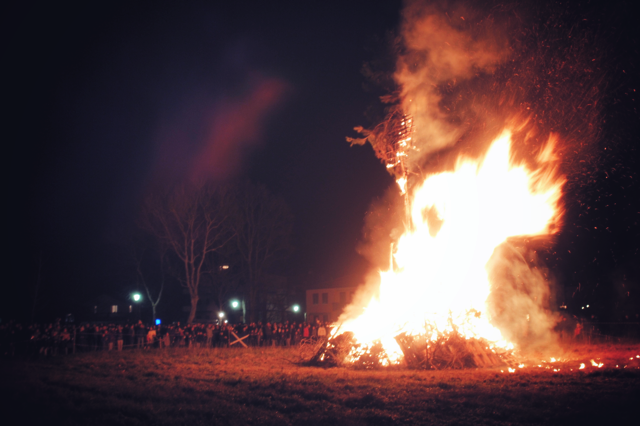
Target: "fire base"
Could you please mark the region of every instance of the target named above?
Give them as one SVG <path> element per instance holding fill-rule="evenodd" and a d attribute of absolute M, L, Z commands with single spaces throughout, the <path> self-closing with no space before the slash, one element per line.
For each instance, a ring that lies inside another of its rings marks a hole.
<path fill-rule="evenodd" d="M 404 333 L 394 337 L 403 353 L 406 366 L 412 369 L 432 369 L 436 370 L 449 369 L 486 368 L 516 365 L 516 360 L 511 351 L 493 347 L 485 339 L 465 338 L 457 332 L 441 333 L 436 340 L 428 340 L 422 335 L 411 336 Z M 346 332 L 319 343 L 314 349 L 313 353 L 304 360 L 305 365 L 329 367 L 347 366 L 366 369 L 386 366 L 390 364 L 381 342 L 377 342 L 370 346 L 364 347 L 356 342 L 353 333 Z"/>
<path fill-rule="evenodd" d="M 434 369 L 438 370 L 445 369 L 486 368 L 515 365 L 515 359 L 511 351 L 491 347 L 490 343 L 484 339 L 466 338 L 454 332 L 439 335 L 435 341 L 428 341 L 422 336 L 412 336 L 402 333 L 395 338 L 403 353 L 405 362 L 408 367 L 416 369 Z"/>

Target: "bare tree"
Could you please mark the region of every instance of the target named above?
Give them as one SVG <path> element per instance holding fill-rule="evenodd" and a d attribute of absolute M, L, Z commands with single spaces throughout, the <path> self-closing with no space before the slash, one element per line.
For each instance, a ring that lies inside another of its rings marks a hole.
<path fill-rule="evenodd" d="M 282 259 L 290 248 L 290 239 L 292 228 L 292 216 L 285 202 L 271 195 L 264 186 L 244 182 L 234 193 L 234 209 L 232 225 L 236 235 L 237 248 L 242 260 L 246 289 L 245 296 L 250 321 L 255 322 L 258 310 L 258 293 L 266 272 L 277 261 Z"/>
<path fill-rule="evenodd" d="M 148 196 L 144 204 L 142 225 L 156 237 L 161 245 L 166 245 L 177 258 L 182 266 L 179 280 L 189 293 L 191 305 L 188 322 L 192 323 L 195 319 L 199 295 L 199 288 L 203 274 L 203 267 L 208 256 L 224 247 L 234 236 L 229 224 L 229 193 L 224 188 L 200 182 L 178 185 L 168 190 Z"/>
<path fill-rule="evenodd" d="M 234 268 L 230 268 L 229 262 L 225 261 L 221 262 L 220 258 L 215 259 L 211 256 L 206 262 L 203 268 L 204 274 L 208 280 L 205 282 L 211 296 L 211 300 L 215 306 L 216 311 L 223 311 L 225 303 L 230 295 L 238 289 L 240 278 Z"/>
<path fill-rule="evenodd" d="M 152 309 L 152 321 L 154 324 L 157 317 L 157 307 L 161 299 L 164 290 L 166 277 L 165 266 L 166 262 L 167 246 L 163 245 L 159 246 L 156 251 L 145 246 L 143 242 L 136 243 L 132 243 L 132 256 L 134 261 L 138 283 L 144 287 L 147 297 L 150 302 Z M 159 284 L 152 286 L 147 278 L 148 274 L 145 270 L 144 263 L 145 258 L 149 258 L 150 251 L 155 251 L 158 257 L 159 274 L 157 279 L 151 279 Z M 156 297 L 152 296 L 155 292 Z"/>

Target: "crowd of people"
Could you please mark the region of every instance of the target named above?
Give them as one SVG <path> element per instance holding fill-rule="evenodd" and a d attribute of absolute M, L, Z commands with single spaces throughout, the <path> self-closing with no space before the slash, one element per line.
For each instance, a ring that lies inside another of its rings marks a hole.
<path fill-rule="evenodd" d="M 130 324 L 96 324 L 92 323 L 68 324 L 58 321 L 54 323 L 25 325 L 16 322 L 0 323 L 0 355 L 5 357 L 20 356 L 54 356 L 79 352 L 100 351 L 121 351 L 127 349 L 136 349 L 147 350 L 155 348 L 181 347 L 188 348 L 207 348 L 237 346 L 265 347 L 270 346 L 298 346 L 303 340 L 312 341 L 325 336 L 330 332 L 330 328 L 321 321 L 299 323 L 286 321 L 277 323 L 261 322 L 246 324 L 195 324 L 145 325 L 142 321 Z"/>

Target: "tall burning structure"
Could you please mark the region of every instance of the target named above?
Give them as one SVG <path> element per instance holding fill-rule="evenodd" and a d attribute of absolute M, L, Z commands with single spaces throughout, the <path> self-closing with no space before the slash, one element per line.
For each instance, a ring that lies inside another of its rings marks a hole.
<path fill-rule="evenodd" d="M 562 196 L 567 177 L 561 172 L 562 151 L 558 149 L 562 136 L 542 119 L 547 112 L 534 111 L 530 85 L 538 88 L 539 78 L 526 82 L 519 74 L 535 75 L 526 48 L 507 43 L 509 25 L 499 25 L 496 15 L 483 16 L 465 9 L 444 11 L 420 2 L 410 2 L 404 12 L 402 53 L 398 57 L 394 78 L 400 90 L 397 102 L 389 108 L 386 119 L 372 130 L 356 128 L 364 138 L 347 138 L 353 144 L 369 143 L 395 178 L 404 201 L 404 232 L 392 246 L 389 270 L 379 272 L 379 287 L 362 296 L 362 307 L 348 310 L 326 345 L 318 349 L 312 362 L 388 365 L 404 360 L 408 365 L 432 368 L 490 366 L 508 362 L 513 347 L 526 341 L 536 347 L 552 345 L 554 319 L 544 302 L 549 292 L 547 276 L 530 251 L 522 250 L 518 242 L 546 238 L 558 232 L 564 211 Z"/>
<path fill-rule="evenodd" d="M 362 138 L 346 138 L 352 144 L 363 144 L 369 141 L 374 148 L 378 157 L 385 165 L 388 171 L 397 178 L 397 182 L 400 187 L 401 194 L 405 199 L 406 225 L 410 224 L 408 184 L 409 178 L 409 167 L 408 160 L 411 150 L 416 149 L 413 144 L 413 118 L 409 115 L 402 112 L 401 108 L 393 107 L 384 121 L 371 131 L 359 127 L 355 128 L 366 137 Z"/>

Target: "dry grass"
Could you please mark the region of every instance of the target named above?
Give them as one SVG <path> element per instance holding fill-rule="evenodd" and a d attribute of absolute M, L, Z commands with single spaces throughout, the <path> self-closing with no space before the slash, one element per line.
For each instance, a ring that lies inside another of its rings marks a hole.
<path fill-rule="evenodd" d="M 640 352 L 640 345 L 570 347 L 559 362 L 529 364 L 513 373 L 496 369 L 445 371 L 414 371 L 401 368 L 369 371 L 340 368 L 326 369 L 299 366 L 293 363 L 297 357 L 297 351 L 278 349 L 247 349 L 140 351 L 117 353 L 94 353 L 34 361 L 0 360 L 0 397 L 3 418 L 16 419 L 15 424 L 122 425 L 161 425 L 302 424 L 306 425 L 407 424 L 636 424 L 636 407 L 640 397 Z M 602 368 L 592 367 L 589 359 L 604 363 Z M 584 370 L 577 370 L 582 362 L 588 364 Z"/>

